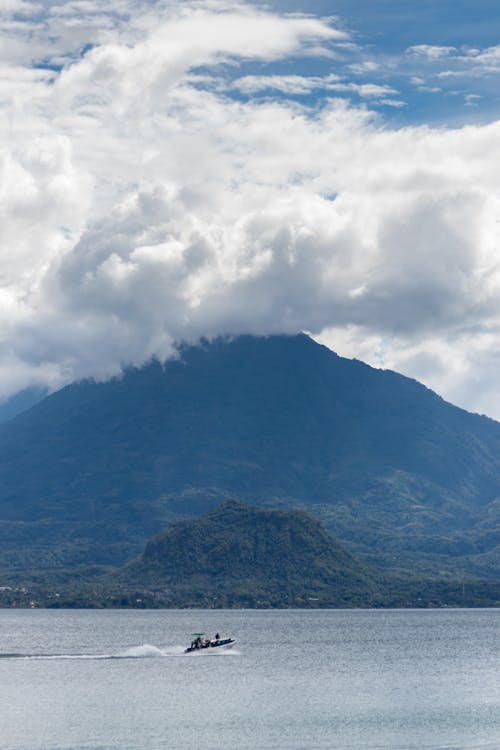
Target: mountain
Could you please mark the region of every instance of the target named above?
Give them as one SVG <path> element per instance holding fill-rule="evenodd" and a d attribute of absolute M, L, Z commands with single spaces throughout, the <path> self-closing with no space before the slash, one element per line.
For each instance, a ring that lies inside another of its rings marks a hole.
<path fill-rule="evenodd" d="M 40 387 L 31 387 L 22 390 L 11 397 L 0 403 L 0 423 L 6 422 L 18 414 L 30 408 L 47 396 L 47 389 Z"/>
<path fill-rule="evenodd" d="M 119 565 L 136 556 L 149 538 L 176 519 L 199 515 L 231 496 L 271 507 L 296 507 L 308 510 L 323 519 L 335 537 L 366 561 L 391 568 L 500 576 L 500 424 L 454 407 L 414 380 L 340 357 L 304 335 L 260 338 L 247 336 L 180 348 L 177 360 L 128 369 L 120 377 L 105 383 L 81 382 L 62 389 L 0 427 L 0 567 L 10 569 L 57 568 L 89 564 Z"/>
<path fill-rule="evenodd" d="M 119 579 L 137 587 L 152 586 L 167 588 L 174 600 L 196 604 L 218 602 L 231 607 L 236 603 L 256 606 L 313 605 L 347 606 L 368 605 L 377 595 L 377 584 L 373 573 L 340 546 L 317 519 L 304 512 L 265 509 L 229 500 L 199 519 L 178 521 L 151 540 L 140 557 L 122 569 Z"/>

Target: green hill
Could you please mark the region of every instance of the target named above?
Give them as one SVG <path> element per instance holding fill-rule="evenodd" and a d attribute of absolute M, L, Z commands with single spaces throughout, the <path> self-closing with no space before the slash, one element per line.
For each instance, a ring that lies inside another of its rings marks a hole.
<path fill-rule="evenodd" d="M 300 507 L 320 517 L 338 540 L 367 561 L 387 568 L 500 576 L 500 423 L 456 408 L 414 380 L 335 355 L 306 336 L 256 338 L 248 336 L 180 349 L 178 360 L 126 370 L 123 376 L 105 383 L 83 382 L 66 387 L 0 427 L 0 569 L 53 569 L 83 565 L 120 565 L 138 554 L 147 540 L 174 520 L 200 515 L 230 496 L 272 507 Z"/>
<path fill-rule="evenodd" d="M 166 588 L 174 600 L 211 603 L 279 606 L 366 605 L 376 597 L 378 589 L 373 573 L 339 545 L 316 518 L 301 511 L 269 510 L 232 501 L 227 501 L 199 519 L 179 521 L 166 529 L 149 542 L 139 558 L 123 568 L 117 580 L 139 588 L 150 587 Z"/>

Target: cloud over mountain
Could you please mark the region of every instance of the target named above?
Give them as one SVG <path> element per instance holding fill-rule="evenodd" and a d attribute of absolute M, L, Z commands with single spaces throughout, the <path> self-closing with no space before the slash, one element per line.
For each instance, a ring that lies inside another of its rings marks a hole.
<path fill-rule="evenodd" d="M 499 341 L 498 188 L 499 123 L 441 130 L 423 126 L 392 128 L 360 102 L 398 94 L 394 87 L 369 80 L 349 81 L 335 67 L 349 36 L 328 19 L 285 15 L 238 2 L 93 2 L 4 4 L 0 21 L 6 43 L 0 59 L 1 110 L 0 184 L 2 220 L 0 227 L 0 397 L 31 383 L 59 384 L 84 375 L 106 377 L 126 362 L 138 363 L 153 355 L 168 357 L 176 340 L 223 334 L 311 331 L 345 354 L 356 355 L 420 377 L 452 399 L 492 414 L 493 378 Z M 277 74 L 272 66 L 307 57 L 332 60 L 329 78 Z M 484 361 L 483 401 L 475 399 L 469 376 Z M 292 96 L 318 89 L 322 95 L 310 100 Z"/>

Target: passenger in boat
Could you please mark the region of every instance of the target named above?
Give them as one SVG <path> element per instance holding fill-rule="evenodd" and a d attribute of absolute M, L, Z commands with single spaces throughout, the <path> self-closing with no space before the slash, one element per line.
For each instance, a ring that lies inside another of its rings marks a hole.
<path fill-rule="evenodd" d="M 216 633 L 215 636 L 214 640 L 218 641 L 220 638 L 220 637 L 219 633 Z"/>

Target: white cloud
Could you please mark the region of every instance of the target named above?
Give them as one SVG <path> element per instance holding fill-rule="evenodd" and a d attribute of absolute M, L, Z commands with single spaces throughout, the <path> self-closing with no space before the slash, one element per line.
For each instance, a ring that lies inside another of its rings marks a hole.
<path fill-rule="evenodd" d="M 316 76 L 284 75 L 280 76 L 276 75 L 250 75 L 234 80 L 226 87 L 230 90 L 235 88 L 245 94 L 252 94 L 268 90 L 274 90 L 290 95 L 306 95 L 317 89 L 339 93 L 354 93 L 361 97 L 372 98 L 379 98 L 398 93 L 395 89 L 389 86 L 371 83 L 364 83 L 344 82 L 340 76 L 334 74 L 321 77 Z"/>
<path fill-rule="evenodd" d="M 483 50 L 470 50 L 466 56 L 475 63 L 488 66 L 492 65 L 496 69 L 500 61 L 500 45 L 490 47 Z"/>
<path fill-rule="evenodd" d="M 44 69 L 33 67 L 22 31 L 11 32 L 12 47 L 0 70 L 0 212 L 0 394 L 36 381 L 55 386 L 80 375 L 108 376 L 124 362 L 141 362 L 153 354 L 168 356 L 175 340 L 242 332 L 326 331 L 334 348 L 414 374 L 463 403 L 476 404 L 470 389 L 474 357 L 484 364 L 485 388 L 492 405 L 480 409 L 494 413 L 494 367 L 499 349 L 500 300 L 498 163 L 500 124 L 449 130 L 425 127 L 391 130 L 364 105 L 356 108 L 331 94 L 348 94 L 400 107 L 392 86 L 348 81 L 337 76 L 266 75 L 265 63 L 336 44 L 342 37 L 323 19 L 281 16 L 238 3 L 161 2 L 139 6 L 122 0 L 106 5 L 96 0 L 49 7 L 32 36 L 32 48 L 46 60 Z M 285 96 L 324 87 L 329 97 L 309 108 Z M 230 84 L 245 92 L 280 91 L 280 97 L 243 102 L 231 95 Z M 261 73 L 234 77 L 239 65 L 255 62 Z"/>
<path fill-rule="evenodd" d="M 381 68 L 380 63 L 371 60 L 367 60 L 362 62 L 349 64 L 347 68 L 350 72 L 355 74 L 362 75 L 374 73 L 378 72 Z"/>
<path fill-rule="evenodd" d="M 426 57 L 432 60 L 436 60 L 456 54 L 457 50 L 455 47 L 447 46 L 423 45 L 416 45 L 409 47 L 406 51 L 407 54 L 412 55 L 416 55 Z"/>
<path fill-rule="evenodd" d="M 33 15 L 42 9 L 38 3 L 31 2 L 30 0 L 1 0 L 0 7 L 0 15 L 10 15 L 15 14 L 28 15 Z"/>
<path fill-rule="evenodd" d="M 287 94 L 310 94 L 314 89 L 334 90 L 341 80 L 339 75 L 331 74 L 325 77 L 293 75 L 264 75 L 260 76 L 254 75 L 249 75 L 233 80 L 228 87 L 230 89 L 236 89 L 245 94 L 253 94 L 262 91 L 271 90 L 280 91 Z"/>
<path fill-rule="evenodd" d="M 387 95 L 398 94 L 397 90 L 389 86 L 370 83 L 362 84 L 357 84 L 351 83 L 347 85 L 348 90 L 356 91 L 361 97 L 374 98 L 378 98 L 382 96 L 386 97 Z"/>
<path fill-rule="evenodd" d="M 500 72 L 500 45 L 490 47 L 486 49 L 443 47 L 428 45 L 420 45 L 411 47 L 406 50 L 406 55 L 409 59 L 414 58 L 425 60 L 429 65 L 436 76 L 441 79 L 453 78 L 481 77 L 485 75 Z M 438 70 L 444 64 L 445 69 Z"/>
<path fill-rule="evenodd" d="M 384 99 L 380 99 L 378 103 L 387 107 L 391 107 L 397 109 L 401 109 L 407 106 L 407 103 L 404 101 L 396 99 L 386 99 L 382 98 Z"/>

